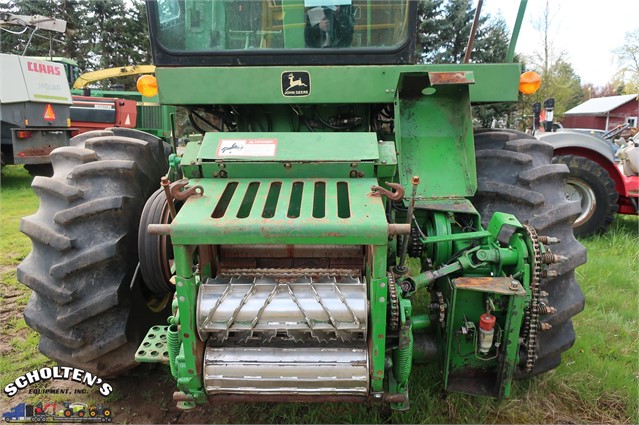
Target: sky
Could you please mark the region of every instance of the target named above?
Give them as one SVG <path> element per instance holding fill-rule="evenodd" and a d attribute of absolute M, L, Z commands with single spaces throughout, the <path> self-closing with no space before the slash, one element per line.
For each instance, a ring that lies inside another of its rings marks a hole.
<path fill-rule="evenodd" d="M 603 86 L 612 79 L 618 67 L 613 50 L 623 44 L 625 33 L 639 27 L 639 0 L 548 0 L 551 13 L 551 28 L 549 33 L 554 49 L 557 53 L 564 52 L 566 59 L 581 78 L 582 84 L 591 83 L 597 86 Z M 529 54 L 542 48 L 542 34 L 534 29 L 533 23 L 541 19 L 547 0 L 528 0 L 526 11 L 516 49 L 516 53 Z M 519 5 L 519 0 L 484 0 L 482 10 L 493 15 L 501 13 L 510 28 L 514 25 Z"/>

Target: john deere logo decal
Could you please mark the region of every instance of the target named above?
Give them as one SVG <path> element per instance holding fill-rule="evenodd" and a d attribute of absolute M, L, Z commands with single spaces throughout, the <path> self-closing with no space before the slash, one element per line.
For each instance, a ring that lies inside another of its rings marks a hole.
<path fill-rule="evenodd" d="M 310 95 L 311 89 L 310 74 L 305 71 L 287 71 L 282 73 L 281 80 L 282 94 L 287 97 L 306 96 Z"/>

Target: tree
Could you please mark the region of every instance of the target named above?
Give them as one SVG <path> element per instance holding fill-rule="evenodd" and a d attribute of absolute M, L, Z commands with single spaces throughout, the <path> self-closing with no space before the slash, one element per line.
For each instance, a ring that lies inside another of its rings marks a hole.
<path fill-rule="evenodd" d="M 419 3 L 418 12 L 418 51 L 423 62 L 430 63 L 461 63 L 464 57 L 475 13 L 474 0 L 424 0 Z M 480 16 L 470 61 L 476 63 L 496 63 L 503 62 L 506 58 L 509 42 L 508 30 L 505 21 L 500 17 L 493 17 L 485 14 Z M 482 127 L 490 127 L 494 119 L 500 120 L 505 119 L 508 126 L 510 119 L 510 114 L 514 108 L 514 104 L 494 104 L 473 107 L 473 115 Z"/>
<path fill-rule="evenodd" d="M 458 63 L 462 62 L 470 33 L 475 11 L 472 0 L 424 0 L 419 3 L 418 12 L 418 51 L 424 63 Z M 482 15 L 480 19 L 471 58 L 472 62 L 481 63 L 500 62 L 505 59 L 508 47 L 508 33 L 506 25 L 502 18 L 493 18 L 488 15 Z"/>
<path fill-rule="evenodd" d="M 151 62 L 146 21 L 146 13 L 143 0 L 36 0 L 22 1 L 10 0 L 0 4 L 0 10 L 22 15 L 32 15 L 37 14 L 66 20 L 69 28 L 74 30 L 73 34 L 56 34 L 55 38 L 59 40 L 51 42 L 47 33 L 38 31 L 33 39 L 26 54 L 32 56 L 46 56 L 50 54 L 76 60 L 83 71 L 137 64 L 146 64 Z M 21 35 L 13 34 L 3 31 L 0 40 L 0 48 L 3 53 L 22 54 L 31 30 Z M 135 83 L 134 78 L 116 81 L 120 83 L 125 82 L 125 89 L 134 89 Z M 109 81 L 101 84 L 105 88 L 109 86 Z"/>
<path fill-rule="evenodd" d="M 617 56 L 619 64 L 618 76 L 623 85 L 623 94 L 632 94 L 639 93 L 639 27 L 626 33 L 624 39 L 624 44 L 613 51 Z"/>
<path fill-rule="evenodd" d="M 582 102 L 584 95 L 581 85 L 581 80 L 569 62 L 564 59 L 566 53 L 562 51 L 557 52 L 552 42 L 553 24 L 554 14 L 550 7 L 549 1 L 547 0 L 545 6 L 541 11 L 541 15 L 534 21 L 533 25 L 540 35 L 539 47 L 533 51 L 532 55 L 526 57 L 526 69 L 538 72 L 542 80 L 542 84 L 539 90 L 532 95 L 521 97 L 518 108 L 521 119 L 520 129 L 532 128 L 532 105 L 537 102 L 543 103 L 547 98 L 555 98 L 555 107 L 554 112 L 555 120 L 561 120 L 565 112 Z"/>
<path fill-rule="evenodd" d="M 10 31 L 2 31 L 0 48 L 3 53 L 10 53 L 22 55 L 23 53 L 33 56 L 66 56 L 67 50 L 66 42 L 67 38 L 65 35 L 42 30 L 34 32 L 31 28 L 23 32 L 20 26 L 11 27 Z M 17 1 L 11 0 L 0 4 L 0 10 L 20 15 L 38 15 L 49 16 L 61 19 L 66 19 L 61 16 L 64 14 L 62 2 L 55 0 L 45 0 Z"/>

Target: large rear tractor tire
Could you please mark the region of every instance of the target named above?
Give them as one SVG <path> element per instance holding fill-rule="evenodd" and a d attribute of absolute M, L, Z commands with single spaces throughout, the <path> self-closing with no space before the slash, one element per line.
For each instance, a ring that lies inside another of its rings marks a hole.
<path fill-rule="evenodd" d="M 568 165 L 571 174 L 566 178 L 565 193 L 566 199 L 578 201 L 581 206 L 581 212 L 573 224 L 574 235 L 581 237 L 604 233 L 612 222 L 618 207 L 618 194 L 615 189 L 615 183 L 606 170 L 594 161 L 583 157 L 571 155 L 554 157 L 553 162 Z"/>
<path fill-rule="evenodd" d="M 554 314 L 541 316 L 541 322 L 553 326 L 550 330 L 538 332 L 538 345 L 536 363 L 531 373 L 523 373 L 525 354 L 520 355 L 520 368 L 515 375 L 521 378 L 540 374 L 558 366 L 561 360 L 561 353 L 573 346 L 575 336 L 571 318 L 584 309 L 584 297 L 575 277 L 575 268 L 586 262 L 586 249 L 574 238 L 572 224 L 581 211 L 579 203 L 566 201 L 564 191 L 564 181 L 570 172 L 564 164 L 552 164 L 553 146 L 537 140 L 523 133 L 512 130 L 477 130 L 475 136 L 478 183 L 478 190 L 472 201 L 482 217 L 484 227 L 494 212 L 499 211 L 513 214 L 523 223 L 533 226 L 539 235 L 558 237 L 561 243 L 549 246 L 553 253 L 567 257 L 567 261 L 549 266 L 558 273 L 556 277 L 549 277 L 541 280 L 541 290 L 548 293 L 548 305 L 557 308 Z"/>
<path fill-rule="evenodd" d="M 32 251 L 18 267 L 18 280 L 33 290 L 24 314 L 26 323 L 40 334 L 39 350 L 45 355 L 63 365 L 76 367 L 108 377 L 117 375 L 135 366 L 134 353 L 149 327 L 165 321 L 168 314 L 160 312 L 155 298 L 146 291 L 142 282 L 134 277 L 138 263 L 137 245 L 138 225 L 145 202 L 158 186 L 161 177 L 168 169 L 165 145 L 160 139 L 145 133 L 129 129 L 112 128 L 107 130 L 87 132 L 73 138 L 70 146 L 56 149 L 50 154 L 54 172 L 52 177 L 34 177 L 32 187 L 41 201 L 36 213 L 21 220 L 20 230 L 32 240 Z"/>

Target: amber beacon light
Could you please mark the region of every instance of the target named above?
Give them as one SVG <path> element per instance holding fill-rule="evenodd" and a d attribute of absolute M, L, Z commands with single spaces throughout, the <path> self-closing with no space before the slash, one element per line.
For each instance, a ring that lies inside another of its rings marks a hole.
<path fill-rule="evenodd" d="M 541 78 L 539 74 L 533 71 L 528 71 L 521 74 L 520 79 L 519 91 L 525 94 L 532 94 L 536 92 L 539 88 L 541 84 Z"/>
<path fill-rule="evenodd" d="M 151 97 L 155 96 L 158 92 L 157 80 L 154 76 L 150 75 L 144 75 L 139 77 L 136 84 L 137 89 L 143 96 L 147 97 Z"/>

